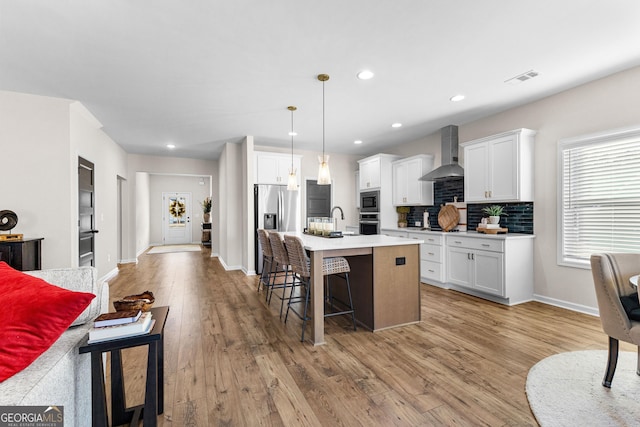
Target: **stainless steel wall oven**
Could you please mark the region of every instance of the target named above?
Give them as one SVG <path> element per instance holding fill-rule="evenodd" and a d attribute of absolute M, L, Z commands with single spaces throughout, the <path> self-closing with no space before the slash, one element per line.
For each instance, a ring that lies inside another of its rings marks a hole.
<path fill-rule="evenodd" d="M 379 213 L 360 213 L 359 229 L 359 233 L 362 235 L 380 234 Z"/>

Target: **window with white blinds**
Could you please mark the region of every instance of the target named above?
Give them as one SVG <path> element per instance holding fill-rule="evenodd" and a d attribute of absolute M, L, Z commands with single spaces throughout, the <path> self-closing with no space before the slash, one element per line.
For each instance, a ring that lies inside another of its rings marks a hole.
<path fill-rule="evenodd" d="M 640 128 L 633 128 L 559 141 L 559 234 L 558 263 L 564 265 L 588 268 L 591 254 L 601 252 L 640 252 Z"/>

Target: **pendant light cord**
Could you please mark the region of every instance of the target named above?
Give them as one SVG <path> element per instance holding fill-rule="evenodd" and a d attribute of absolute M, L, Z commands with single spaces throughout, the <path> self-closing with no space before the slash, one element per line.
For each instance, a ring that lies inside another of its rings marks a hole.
<path fill-rule="evenodd" d="M 325 161 L 325 80 L 323 80 L 322 83 L 322 96 L 323 102 L 322 111 L 323 123 L 322 121 L 323 131 L 323 139 L 322 160 L 323 164 Z"/>

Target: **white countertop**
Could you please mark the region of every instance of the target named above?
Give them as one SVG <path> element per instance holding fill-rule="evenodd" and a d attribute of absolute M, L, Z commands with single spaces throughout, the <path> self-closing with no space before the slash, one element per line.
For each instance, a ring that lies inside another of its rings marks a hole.
<path fill-rule="evenodd" d="M 535 234 L 513 233 L 491 234 L 481 233 L 474 231 L 448 232 L 431 230 L 427 229 L 426 230 L 416 227 L 408 227 L 402 228 L 396 227 L 398 228 L 385 228 L 381 230 L 381 232 L 385 230 L 426 234 L 434 234 L 454 236 L 459 235 L 459 236 L 479 238 L 501 239 L 522 238 L 535 238 Z"/>
<path fill-rule="evenodd" d="M 421 240 L 413 239 L 409 240 L 405 238 L 382 235 L 347 235 L 341 238 L 329 238 L 309 235 L 301 233 L 282 233 L 300 237 L 306 250 L 312 251 L 346 249 L 352 249 L 391 246 L 400 246 L 425 243 Z"/>

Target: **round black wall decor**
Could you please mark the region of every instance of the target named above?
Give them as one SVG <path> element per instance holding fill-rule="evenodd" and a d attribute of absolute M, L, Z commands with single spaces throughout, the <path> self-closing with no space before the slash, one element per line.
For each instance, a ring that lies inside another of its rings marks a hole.
<path fill-rule="evenodd" d="M 18 219 L 17 215 L 13 211 L 7 210 L 0 210 L 0 230 L 2 231 L 11 230 L 17 225 Z"/>

